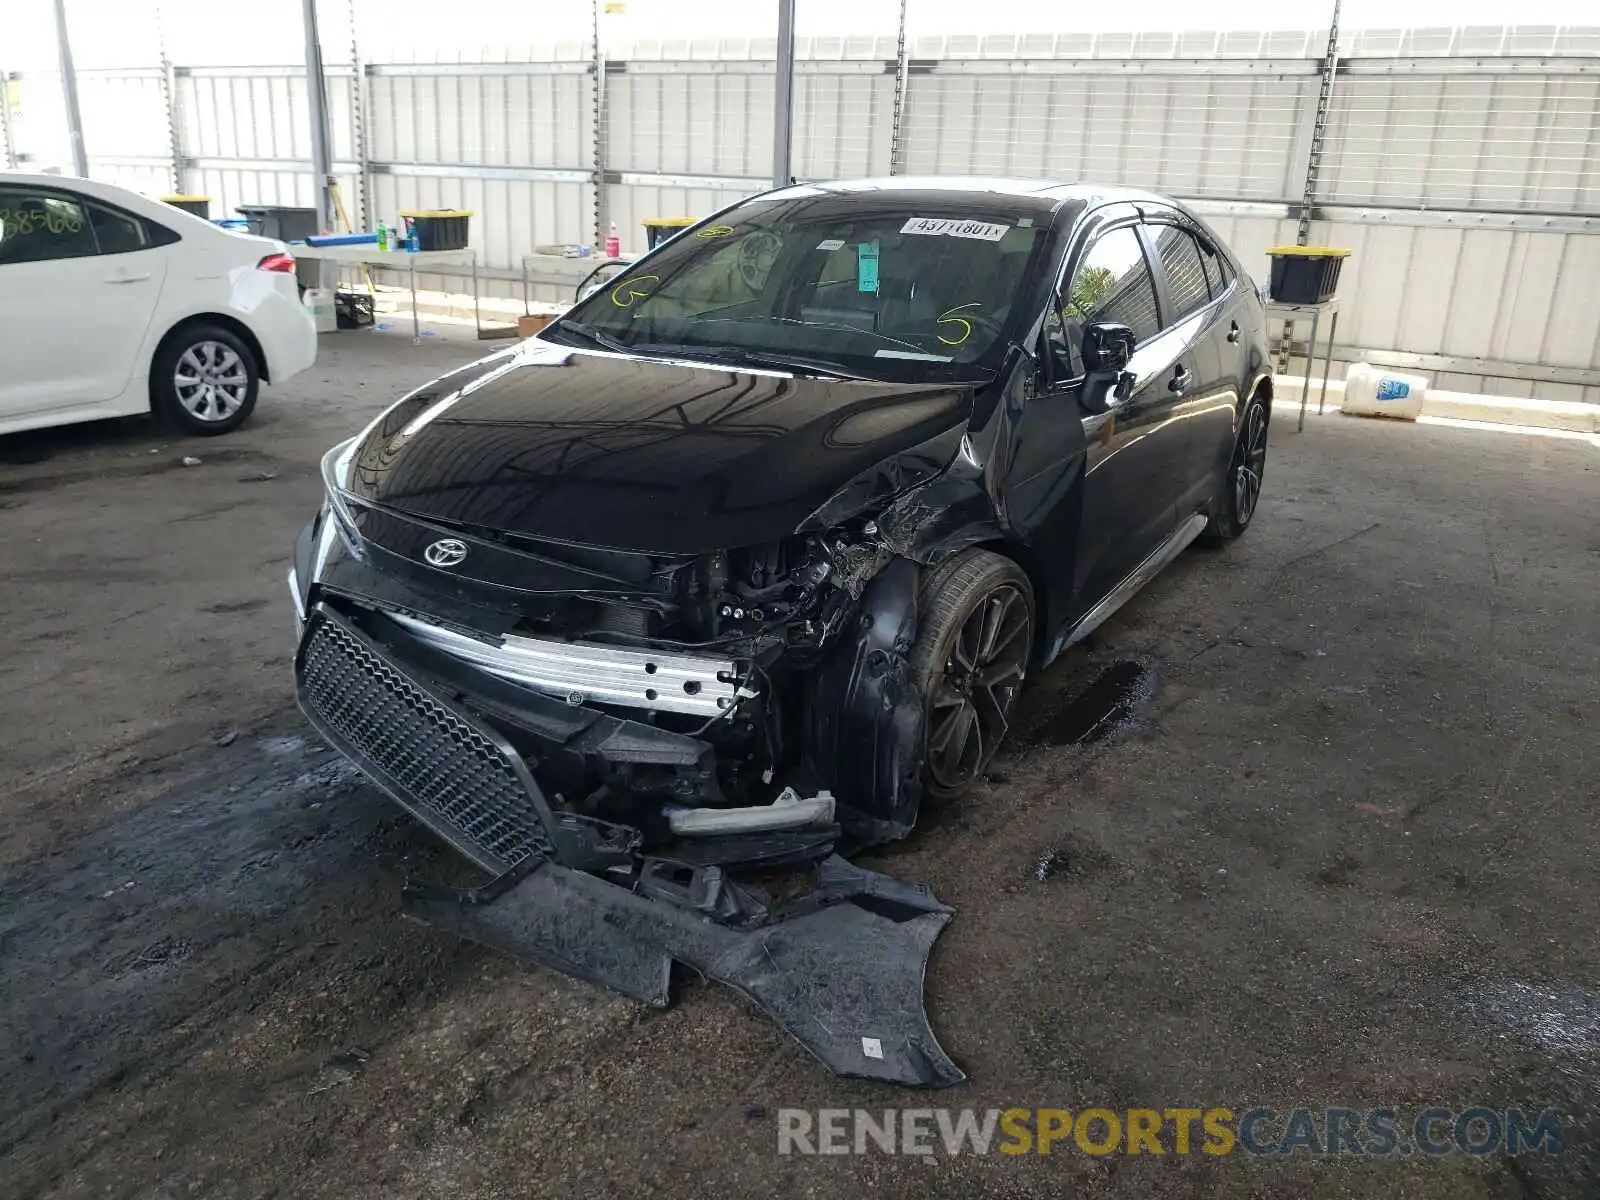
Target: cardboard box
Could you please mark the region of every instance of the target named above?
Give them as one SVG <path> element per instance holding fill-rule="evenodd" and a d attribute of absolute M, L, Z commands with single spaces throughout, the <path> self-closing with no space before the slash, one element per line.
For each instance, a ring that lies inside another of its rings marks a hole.
<path fill-rule="evenodd" d="M 555 314 L 549 313 L 534 313 L 534 314 L 519 316 L 517 323 L 517 336 L 526 338 L 535 335 L 548 325 L 554 318 Z"/>

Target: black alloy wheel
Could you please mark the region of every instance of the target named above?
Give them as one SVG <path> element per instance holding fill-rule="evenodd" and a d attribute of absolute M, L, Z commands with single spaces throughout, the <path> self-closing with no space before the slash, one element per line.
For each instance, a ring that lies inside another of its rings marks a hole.
<path fill-rule="evenodd" d="M 918 638 L 912 654 L 913 671 L 923 691 L 926 723 L 925 784 L 934 795 L 954 795 L 971 785 L 991 762 L 1009 730 L 1011 710 L 1025 678 L 1033 641 L 1033 600 L 1028 580 L 1014 562 L 988 551 L 974 550 L 960 555 L 932 573 L 923 590 Z"/>
<path fill-rule="evenodd" d="M 1264 407 L 1256 401 L 1247 410 L 1237 463 L 1234 468 L 1234 510 L 1238 524 L 1242 527 L 1248 524 L 1258 503 L 1265 471 L 1267 448 L 1267 423 Z"/>
<path fill-rule="evenodd" d="M 1258 506 L 1265 475 L 1270 420 L 1264 401 L 1258 396 L 1252 396 L 1245 409 L 1233 455 L 1212 502 L 1209 520 L 1201 538 L 1202 542 L 1215 546 L 1238 538 L 1249 524 Z"/>

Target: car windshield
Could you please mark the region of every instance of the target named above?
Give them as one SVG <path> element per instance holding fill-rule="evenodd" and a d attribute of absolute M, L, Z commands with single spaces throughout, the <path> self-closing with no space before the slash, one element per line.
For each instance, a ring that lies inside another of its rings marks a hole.
<path fill-rule="evenodd" d="M 939 204 L 897 199 L 833 196 L 754 200 L 680 236 L 579 303 L 545 335 L 570 345 L 892 380 L 980 379 L 997 364 L 1047 233 L 1048 209 L 1023 203 L 1007 209 L 1004 197 L 986 196 L 980 201 L 941 194 Z"/>

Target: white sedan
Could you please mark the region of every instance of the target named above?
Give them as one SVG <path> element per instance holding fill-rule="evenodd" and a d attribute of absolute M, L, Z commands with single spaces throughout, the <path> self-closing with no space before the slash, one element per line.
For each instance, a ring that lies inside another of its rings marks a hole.
<path fill-rule="evenodd" d="M 189 213 L 113 185 L 78 178 L 0 172 L 0 433 L 152 411 L 179 431 L 203 436 L 225 433 L 239 426 L 253 410 L 261 382 L 281 383 L 314 363 L 317 337 L 313 320 L 300 301 L 292 256 L 280 241 L 229 232 Z"/>

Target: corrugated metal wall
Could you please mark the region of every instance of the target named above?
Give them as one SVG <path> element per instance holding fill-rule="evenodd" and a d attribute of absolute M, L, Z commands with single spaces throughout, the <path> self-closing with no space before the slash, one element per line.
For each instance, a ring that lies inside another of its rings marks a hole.
<path fill-rule="evenodd" d="M 1312 240 L 1353 248 L 1341 285 L 1340 352 L 1403 355 L 1447 386 L 1600 401 L 1600 29 L 1498 29 L 1363 31 L 1345 37 L 1326 131 Z M 569 41 L 528 62 L 382 63 L 328 68 L 335 165 L 356 220 L 392 219 L 402 208 L 463 207 L 475 210 L 473 237 L 490 291 L 514 292 L 523 257 L 539 243 L 596 240 L 596 220 L 615 221 L 634 245 L 645 216 L 701 215 L 765 185 L 770 175 L 774 44 L 770 39 L 686 39 L 606 46 L 601 72 L 592 46 Z M 1155 188 L 1194 201 L 1258 276 L 1266 275 L 1265 247 L 1295 238 L 1291 215 L 1304 185 L 1325 32 L 1307 31 L 918 37 L 909 45 L 896 165 L 905 173 L 972 173 L 1096 179 Z M 297 67 L 222 68 L 180 64 L 170 75 L 149 67 L 84 72 L 80 87 L 94 173 L 147 191 L 167 190 L 176 124 L 183 189 L 211 194 L 223 212 L 241 203 L 311 203 L 303 70 Z M 888 173 L 895 161 L 896 37 L 815 37 L 797 44 L 793 170 L 804 179 Z"/>

